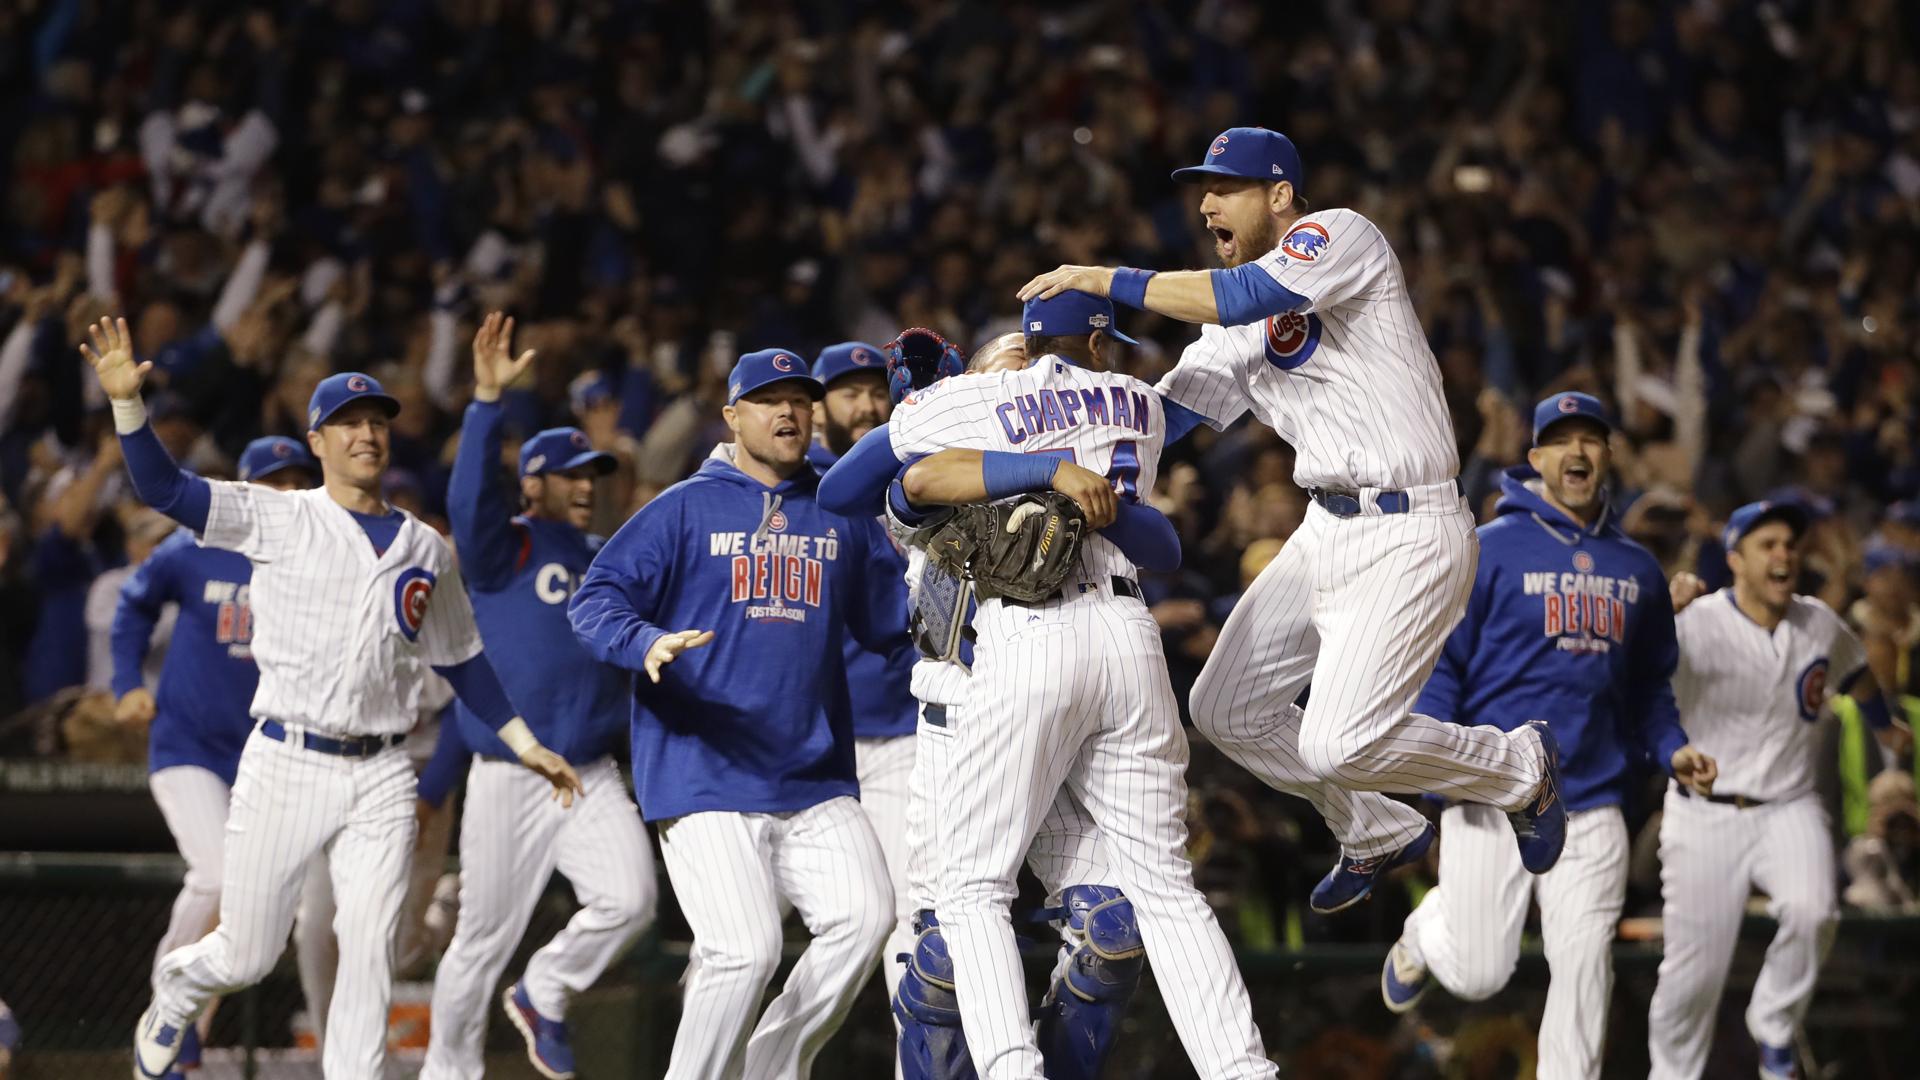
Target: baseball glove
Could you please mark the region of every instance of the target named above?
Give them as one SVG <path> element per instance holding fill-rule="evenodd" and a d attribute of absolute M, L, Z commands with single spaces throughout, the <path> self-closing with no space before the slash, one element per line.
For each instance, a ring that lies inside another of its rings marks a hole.
<path fill-rule="evenodd" d="M 1075 567 L 1086 524 L 1084 513 L 1074 501 L 1059 492 L 1030 493 L 1002 502 L 961 506 L 925 545 L 930 558 L 973 582 L 976 595 L 983 599 L 997 597 L 1024 603 L 1039 603 L 1057 594 Z"/>

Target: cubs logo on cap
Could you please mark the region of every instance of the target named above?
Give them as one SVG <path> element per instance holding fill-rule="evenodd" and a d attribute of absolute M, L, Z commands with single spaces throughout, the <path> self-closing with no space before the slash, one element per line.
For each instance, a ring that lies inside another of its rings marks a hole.
<path fill-rule="evenodd" d="M 1235 127 L 1222 132 L 1211 142 L 1201 164 L 1176 170 L 1171 175 L 1178 182 L 1204 181 L 1210 177 L 1231 177 L 1269 182 L 1288 181 L 1299 192 L 1304 192 L 1304 174 L 1298 152 L 1291 140 L 1281 133 L 1260 127 Z"/>
<path fill-rule="evenodd" d="M 356 393 L 365 393 L 370 387 L 369 380 L 363 375 L 356 373 L 348 374 L 346 382 L 347 389 Z"/>
<path fill-rule="evenodd" d="M 842 377 L 864 371 L 878 372 L 885 364 L 880 347 L 863 342 L 844 342 L 826 347 L 817 355 L 812 368 L 812 376 L 824 385 L 830 385 Z"/>
<path fill-rule="evenodd" d="M 789 372 L 794 370 L 794 363 L 793 358 L 785 354 L 776 354 L 771 361 L 775 369 L 784 372 Z"/>
<path fill-rule="evenodd" d="M 308 415 L 310 429 L 318 428 L 341 408 L 356 401 L 369 400 L 377 402 L 388 418 L 395 416 L 401 410 L 398 400 L 387 394 L 377 380 L 360 372 L 348 372 L 329 376 L 317 385 L 310 400 Z"/>
<path fill-rule="evenodd" d="M 811 398 L 818 400 L 824 396 L 824 385 L 799 363 L 791 350 L 777 349 L 766 349 L 741 356 L 729 376 L 729 390 L 728 405 L 733 405 L 742 397 L 770 384 L 790 380 L 801 383 Z"/>
<path fill-rule="evenodd" d="M 1329 248 L 1331 240 L 1328 230 L 1317 222 L 1307 222 L 1299 225 L 1283 239 L 1281 247 L 1284 254 L 1291 258 L 1304 262 L 1313 262 Z"/>
<path fill-rule="evenodd" d="M 428 610 L 431 595 L 436 583 L 435 574 L 423 568 L 413 567 L 402 572 L 396 580 L 394 597 L 396 619 L 402 633 L 409 642 L 416 641 Z"/>
<path fill-rule="evenodd" d="M 1614 429 L 1604 405 L 1596 398 L 1590 395 L 1574 392 L 1564 392 L 1544 399 L 1536 405 L 1533 417 L 1533 441 L 1538 445 L 1544 432 L 1554 424 L 1562 420 L 1579 417 L 1595 422 L 1609 433 Z"/>
<path fill-rule="evenodd" d="M 318 465 L 304 446 L 292 439 L 280 436 L 266 436 L 252 441 L 244 448 L 237 461 L 237 475 L 241 481 L 257 480 L 280 470 L 290 468 L 301 468 L 317 473 Z"/>
<path fill-rule="evenodd" d="M 1217 157 L 1224 153 L 1229 143 L 1230 139 L 1229 135 L 1223 133 L 1216 138 L 1209 150 L 1209 156 Z"/>
<path fill-rule="evenodd" d="M 1806 508 L 1794 502 L 1764 500 L 1742 506 L 1730 514 L 1723 536 L 1723 545 L 1729 554 L 1733 552 L 1744 537 L 1769 521 L 1780 521 L 1787 524 L 1797 538 L 1804 533 L 1813 520 Z"/>
<path fill-rule="evenodd" d="M 520 454 L 520 472 L 522 476 L 538 476 L 553 472 L 565 472 L 589 465 L 598 476 L 614 472 L 618 465 L 612 455 L 594 450 L 585 432 L 572 426 L 540 431 L 523 443 Z"/>

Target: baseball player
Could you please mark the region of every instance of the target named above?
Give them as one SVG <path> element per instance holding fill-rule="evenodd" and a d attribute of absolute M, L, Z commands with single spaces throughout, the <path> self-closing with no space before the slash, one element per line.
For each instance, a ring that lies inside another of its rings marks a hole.
<path fill-rule="evenodd" d="M 513 321 L 496 312 L 485 319 L 473 342 L 474 400 L 467 408 L 447 499 L 455 546 L 493 666 L 536 736 L 575 765 L 588 792 L 570 811 L 560 809 L 471 710 L 458 707 L 459 735 L 475 753 L 462 826 L 460 912 L 454 937 L 436 973 L 430 1043 L 421 1076 L 427 1080 L 481 1077 L 487 1001 L 555 868 L 565 874 L 583 905 L 564 929 L 530 958 L 525 975 L 504 993 L 503 1008 L 524 1038 L 534 1067 L 551 1080 L 573 1076 L 573 1054 L 565 1018 L 569 996 L 590 986 L 652 916 L 657 894 L 651 844 L 610 752 L 623 734 L 627 681 L 622 671 L 594 660 L 573 637 L 565 606 L 602 542 L 584 531 L 594 510 L 594 482 L 614 468 L 611 456 L 595 451 L 578 428 L 544 430 L 522 444 L 519 459 L 519 513 L 516 517 L 498 481 L 503 421 L 501 391 L 527 368 L 535 354 L 510 355 Z"/>
<path fill-rule="evenodd" d="M 1794 594 L 1808 517 L 1797 504 L 1761 502 L 1740 507 L 1730 517 L 1723 537 L 1733 585 L 1697 600 L 1698 582 L 1675 592 L 1680 659 L 1672 685 L 1689 740 L 1719 762 L 1719 781 L 1709 797 L 1675 784 L 1667 790 L 1660 834 L 1665 949 L 1648 1018 L 1652 1078 L 1699 1078 L 1705 1067 L 1720 998 L 1749 893 L 1755 887 L 1765 892 L 1778 927 L 1754 986 L 1745 1022 L 1758 1047 L 1762 1080 L 1799 1078 L 1791 1040 L 1812 996 L 1837 913 L 1834 853 L 1826 812 L 1813 787 L 1818 721 L 1829 692 L 1847 693 L 1874 727 L 1884 730 L 1892 725 L 1892 710 L 1866 665 L 1864 648 L 1842 619 L 1818 599 Z"/>
<path fill-rule="evenodd" d="M 1440 834 L 1441 880 L 1410 917 L 1383 970 L 1382 989 L 1390 1010 L 1407 1012 L 1435 980 L 1461 999 L 1483 1000 L 1503 988 L 1516 966 L 1526 914 L 1537 896 L 1551 978 L 1539 1036 L 1538 1072 L 1542 1080 L 1600 1077 L 1612 976 L 1611 947 L 1625 898 L 1630 839 L 1620 806 L 1642 760 L 1654 764 L 1700 792 L 1711 791 L 1715 763 L 1685 741 L 1669 684 L 1677 655 L 1668 585 L 1654 555 L 1621 533 L 1603 485 L 1610 468 L 1609 421 L 1598 399 L 1565 392 L 1538 403 L 1528 464 L 1507 470 L 1495 520 L 1479 529 L 1481 557 L 1465 615 L 1450 636 L 1415 711 L 1457 723 L 1513 726 L 1528 716 L 1554 716 L 1562 740 L 1569 838 L 1562 859 L 1544 875 L 1526 873 L 1499 812 L 1479 803 L 1448 807 Z"/>
<path fill-rule="evenodd" d="M 912 948 L 914 905 L 908 887 L 906 825 L 917 710 L 910 688 L 912 653 L 887 654 L 871 651 L 849 636 L 845 644 L 844 662 L 851 708 L 860 803 L 868 815 L 885 856 L 896 899 L 897 925 L 885 944 L 881 969 L 890 1000 L 897 989 L 902 967 L 890 959 Z M 821 476 L 864 435 L 887 420 L 893 408 L 883 350 L 858 341 L 828 346 L 818 354 L 811 372 L 826 390 L 814 407 L 815 442 L 809 448 L 808 459 Z M 906 564 L 892 544 L 874 549 L 875 573 L 905 574 Z"/>
<path fill-rule="evenodd" d="M 211 482 L 175 466 L 147 423 L 139 391 L 151 361 L 136 364 L 125 320 L 101 320 L 83 349 L 110 400 L 130 475 L 142 499 L 201 535 L 206 545 L 239 551 L 254 564 L 248 597 L 254 612 L 253 652 L 261 674 L 250 712 L 260 722 L 241 753 L 228 821 L 218 929 L 161 959 L 154 978 L 154 998 L 135 1029 L 135 1075 L 158 1078 L 174 1064 L 187 1027 L 211 999 L 263 978 L 284 948 L 309 859 L 326 848 L 336 883 L 341 960 L 321 1064 L 329 1078 L 378 1077 L 384 1066 L 393 938 L 414 834 L 414 774 L 398 745 L 415 721 L 415 704 L 427 666 L 442 673 L 474 711 L 499 725 L 503 739 L 570 804 L 580 782 L 567 762 L 540 744 L 513 709 L 485 661 L 451 551 L 433 530 L 381 501 L 379 483 L 387 462 L 388 421 L 399 406 L 368 375 L 350 372 L 322 380 L 310 401 L 308 447 L 321 464 L 322 488 L 285 493 L 246 483 Z"/>
<path fill-rule="evenodd" d="M 1060 791 L 1042 819 L 1025 859 L 1048 893 L 1048 909 L 1063 937 L 1060 956 L 1041 1007 L 1035 1036 L 1052 1080 L 1099 1077 L 1114 1048 L 1122 1017 L 1144 966 L 1144 951 L 1130 904 L 1111 881 L 1107 858 L 1092 818 L 1069 790 Z M 914 696 L 922 702 L 907 811 L 908 887 L 916 912 L 916 938 L 892 1005 L 901 1030 L 900 1065 L 905 1080 L 972 1080 L 976 1075 L 961 1028 L 950 956 L 933 909 L 938 866 L 934 821 L 942 809 L 954 731 L 962 724 L 973 654 L 963 634 L 951 651 L 922 657 L 912 670 Z M 1102 532 L 1140 566 L 1170 570 L 1179 564 L 1179 538 L 1165 518 L 1145 503 L 1122 504 L 1117 521 Z M 967 369 L 981 373 L 1018 370 L 1028 364 L 1023 335 L 1016 333 L 999 337 L 976 352 Z M 918 605 L 926 585 L 926 548 L 908 547 L 909 598 Z M 954 373 L 936 368 L 931 378 Z M 1144 519 L 1136 529 L 1129 515 Z M 914 527 L 895 523 L 908 535 Z"/>
<path fill-rule="evenodd" d="M 253 723 L 247 712 L 259 677 L 251 652 L 250 563 L 240 553 L 198 545 L 190 531 L 178 530 L 161 543 L 123 586 L 112 626 L 113 684 L 120 721 L 149 725 L 149 786 L 188 869 L 154 960 L 201 938 L 212 928 L 219 910 L 225 825 L 238 761 Z M 283 492 L 312 487 L 319 467 L 305 447 L 285 437 L 264 437 L 248 444 L 238 459 L 239 479 Z M 142 672 L 152 634 L 168 604 L 178 609 L 168 654 L 156 692 L 143 687 Z M 183 1032 L 181 1064 L 197 1064 L 200 1032 L 193 1026 Z"/>
<path fill-rule="evenodd" d="M 816 477 L 806 458 L 820 385 L 791 350 L 771 349 L 742 356 L 730 374 L 725 418 L 737 441 L 734 461 L 709 457 L 693 477 L 668 489 L 635 514 L 597 555 L 569 607 L 575 632 L 597 658 L 646 677 L 633 679 L 632 728 L 635 784 L 643 817 L 659 822 L 663 861 L 695 937 L 668 1077 L 804 1077 L 876 965 L 896 909 L 883 853 L 859 802 L 843 657 L 845 635 L 887 655 L 909 653 L 902 579 L 873 569 L 888 539 L 874 518 L 827 513 L 815 500 Z M 796 907 L 814 937 L 779 994 L 753 1024 L 766 986 L 781 958 L 781 899 Z"/>
<path fill-rule="evenodd" d="M 1436 794 L 1509 811 L 1527 870 L 1550 869 L 1564 843 L 1566 812 L 1559 795 L 1555 739 L 1543 721 L 1514 726 L 1454 725 L 1409 712 L 1472 587 L 1477 550 L 1473 519 L 1457 486 L 1458 455 L 1437 366 L 1408 296 L 1398 260 L 1375 225 L 1351 209 L 1305 212 L 1300 156 L 1286 136 L 1261 128 L 1232 128 L 1215 138 L 1199 166 L 1175 171 L 1174 179 L 1203 185 L 1200 207 L 1226 269 L 1161 273 L 1129 268 L 1063 266 L 1033 279 L 1019 293 L 1024 301 L 1079 289 L 1204 327 L 1162 383 L 1176 437 L 1200 420 L 1222 429 L 1250 409 L 1297 449 L 1295 480 L 1313 499 L 1303 524 L 1235 606 L 1191 694 L 1194 723 L 1214 743 L 1276 788 L 1323 780 L 1357 790 Z M 1423 828 L 1405 817 L 1369 832 L 1391 837 L 1353 854 L 1382 857 L 1415 841 Z M 1313 692 L 1300 720 L 1288 708 L 1311 682 Z M 1384 798 L 1367 803 L 1379 814 L 1409 815 Z"/>
<path fill-rule="evenodd" d="M 1191 1061 L 1205 1077 L 1273 1076 L 1241 977 L 1211 909 L 1193 884 L 1184 819 L 1187 748 L 1170 688 L 1157 626 L 1142 601 L 1133 564 L 1108 538 L 1088 534 L 1073 578 L 1058 599 L 1027 605 L 996 597 L 981 600 L 972 623 L 978 635 L 963 724 L 955 731 L 935 831 L 941 862 L 935 908 L 953 963 L 955 991 L 971 1056 L 983 1076 L 1039 1078 L 1044 1064 L 1029 1023 L 1020 963 L 1009 915 L 1017 869 L 1048 807 L 1064 786 L 1080 799 L 1108 842 L 1112 883 L 1123 891 L 1164 991 L 1163 998 Z M 860 468 L 868 456 L 890 451 L 898 463 L 929 454 L 902 478 L 906 497 L 921 506 L 977 502 L 1050 487 L 1075 499 L 1093 530 L 1113 521 L 1119 501 L 1151 489 L 1166 428 L 1160 397 L 1139 380 L 1106 371 L 1100 352 L 1106 339 L 1131 341 L 1114 330 L 1111 303 L 1071 292 L 1023 311 L 1033 363 L 1017 371 L 954 376 L 914 393 L 898 406 L 889 422 L 836 468 Z"/>

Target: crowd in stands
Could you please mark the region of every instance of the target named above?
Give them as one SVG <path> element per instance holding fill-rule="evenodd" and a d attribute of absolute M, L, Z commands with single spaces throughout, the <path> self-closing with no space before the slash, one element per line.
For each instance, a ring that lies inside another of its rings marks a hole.
<path fill-rule="evenodd" d="M 1445 380 L 1470 499 L 1490 511 L 1500 469 L 1523 460 L 1532 402 L 1563 388 L 1599 394 L 1619 416 L 1613 512 L 1669 569 L 1727 581 L 1716 529 L 1733 506 L 1762 497 L 1798 499 L 1816 512 L 1802 588 L 1847 614 L 1867 641 L 1876 677 L 1920 712 L 1920 6 L 1883 0 L 1528 3 L 1523 0 L 1091 0 L 1087 2 L 494 0 L 14 0 L 0 11 L 0 639 L 0 756 L 74 754 L 72 711 L 113 712 L 99 646 L 119 582 L 168 529 L 133 501 L 103 399 L 75 349 L 89 320 L 123 312 L 160 387 L 149 406 L 159 436 L 183 463 L 219 476 L 254 436 L 302 433 L 309 391 L 331 371 L 368 370 L 405 405 L 393 429 L 392 501 L 439 521 L 468 378 L 464 352 L 480 315 L 507 309 L 541 359 L 507 399 L 515 433 L 575 422 L 622 461 L 595 522 L 602 533 L 692 469 L 720 439 L 725 374 L 739 353 L 776 345 L 801 352 L 928 325 L 967 349 L 1017 325 L 1019 284 L 1058 263 L 1200 268 L 1212 259 L 1193 193 L 1168 179 L 1233 124 L 1283 129 L 1300 146 L 1311 204 L 1361 210 L 1392 240 Z M 1192 682 L 1236 596 L 1302 521 L 1288 447 L 1249 421 L 1170 447 L 1153 499 L 1180 527 L 1187 568 L 1147 582 L 1179 694 Z M 1296 918 L 1333 845 L 1310 812 L 1204 752 L 1196 760 L 1195 854 L 1242 941 L 1390 933 L 1399 921 L 1381 901 L 1356 929 Z M 1836 818 L 1851 835 L 1849 902 L 1920 910 L 1920 821 L 1909 768 L 1835 737 Z M 1124 310 L 1121 367 L 1152 382 L 1175 363 L 1194 328 Z"/>

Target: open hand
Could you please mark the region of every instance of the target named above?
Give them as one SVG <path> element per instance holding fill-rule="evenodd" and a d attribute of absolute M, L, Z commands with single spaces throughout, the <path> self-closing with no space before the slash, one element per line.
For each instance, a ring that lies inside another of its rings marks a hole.
<path fill-rule="evenodd" d="M 569 763 L 562 757 L 544 746 L 536 745 L 529 748 L 521 755 L 520 760 L 523 765 L 547 779 L 554 789 L 553 797 L 561 801 L 563 807 L 571 808 L 576 796 L 584 794 L 584 788 L 580 779 Z"/>
<path fill-rule="evenodd" d="M 1019 290 L 1018 297 L 1023 303 L 1033 299 L 1049 299 L 1065 291 L 1075 290 L 1102 297 L 1108 296 L 1114 273 L 1113 268 L 1064 265 L 1035 277 Z"/>
<path fill-rule="evenodd" d="M 1063 460 L 1056 469 L 1050 487 L 1072 499 L 1086 515 L 1088 527 L 1095 530 L 1113 523 L 1117 515 L 1118 499 L 1111 482 L 1104 477 L 1077 464 Z"/>
<path fill-rule="evenodd" d="M 477 332 L 473 342 L 474 378 L 474 399 L 483 402 L 497 401 L 505 388 L 521 375 L 532 364 L 536 351 L 529 349 L 514 358 L 509 349 L 516 321 L 497 310 L 487 316 Z"/>
<path fill-rule="evenodd" d="M 109 398 L 117 400 L 132 400 L 138 398 L 146 375 L 152 367 L 151 361 L 135 364 L 131 337 L 125 317 L 114 319 L 103 318 L 87 328 L 93 345 L 82 344 L 79 349 L 92 366 Z"/>
<path fill-rule="evenodd" d="M 657 684 L 660 680 L 660 669 L 686 650 L 710 644 L 714 637 L 713 631 L 684 630 L 665 634 L 651 645 L 645 658 L 645 670 L 650 680 Z"/>

